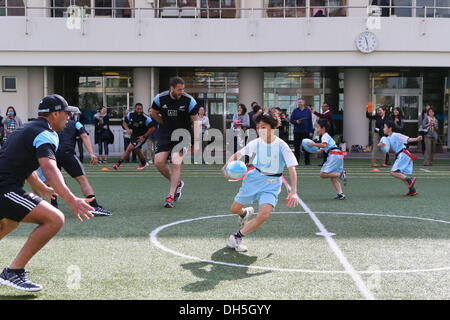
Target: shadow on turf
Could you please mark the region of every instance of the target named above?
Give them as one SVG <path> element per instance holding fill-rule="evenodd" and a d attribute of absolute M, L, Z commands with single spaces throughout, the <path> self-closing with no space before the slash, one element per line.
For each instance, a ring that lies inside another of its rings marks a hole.
<path fill-rule="evenodd" d="M 0 294 L 0 300 L 31 300 L 37 298 L 38 296 L 33 294 L 29 295 L 4 295 Z"/>
<path fill-rule="evenodd" d="M 194 292 L 203 292 L 212 290 L 222 281 L 238 280 L 266 274 L 272 271 L 267 271 L 248 274 L 248 268 L 238 268 L 206 262 L 193 262 L 191 263 L 187 263 L 182 265 L 183 268 L 191 271 L 193 275 L 203 280 L 189 284 L 183 287 L 183 291 Z M 225 247 L 213 253 L 211 257 L 211 260 L 244 265 L 252 265 L 258 258 L 255 256 L 249 256 L 235 251 L 227 247 Z M 208 265 L 212 268 L 209 270 L 205 269 Z"/>

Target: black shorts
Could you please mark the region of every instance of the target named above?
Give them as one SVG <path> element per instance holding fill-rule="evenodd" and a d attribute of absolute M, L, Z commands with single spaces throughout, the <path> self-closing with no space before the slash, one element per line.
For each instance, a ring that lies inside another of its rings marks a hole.
<path fill-rule="evenodd" d="M 158 140 L 157 145 L 155 151 L 155 155 L 156 153 L 165 152 L 172 152 L 173 148 L 177 145 L 177 151 L 182 152 L 183 154 L 187 152 L 187 150 L 191 147 L 190 143 L 191 142 L 187 143 L 183 141 L 182 142 L 174 141 L 168 141 L 170 142 Z"/>
<path fill-rule="evenodd" d="M 24 190 L 18 186 L 14 185 L 3 187 L 0 188 L 0 220 L 6 218 L 17 222 L 21 222 L 42 200 L 42 198 Z"/>
<path fill-rule="evenodd" d="M 65 153 L 63 154 L 57 154 L 57 165 L 59 169 L 64 168 L 65 171 L 73 178 L 79 177 L 80 176 L 85 175 L 84 167 L 78 158 L 75 154 Z"/>
<path fill-rule="evenodd" d="M 140 148 L 144 145 L 148 138 L 149 137 L 143 137 L 145 138 L 143 142 L 141 143 L 138 142 L 138 140 L 139 136 L 131 136 L 131 138 L 130 142 L 134 147 L 136 149 Z"/>

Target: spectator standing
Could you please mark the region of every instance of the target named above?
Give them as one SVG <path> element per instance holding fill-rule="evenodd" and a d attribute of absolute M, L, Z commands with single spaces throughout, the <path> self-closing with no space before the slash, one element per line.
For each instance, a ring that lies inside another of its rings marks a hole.
<path fill-rule="evenodd" d="M 109 132 L 109 128 L 110 124 L 109 121 L 109 117 L 107 114 L 107 109 L 104 105 L 99 111 L 99 112 L 94 115 L 95 123 L 95 141 L 98 145 L 99 151 L 99 163 L 106 163 L 108 160 L 109 148 L 108 144 L 110 139 Z M 102 154 L 104 150 L 104 155 Z"/>
<path fill-rule="evenodd" d="M 372 162 L 372 167 L 378 167 L 376 159 L 377 155 L 381 152 L 378 146 L 380 140 L 384 135 L 384 125 L 388 120 L 386 107 L 381 105 L 377 107 L 377 114 L 373 115 L 367 112 L 366 111 L 366 116 L 368 119 L 375 120 L 375 128 L 373 133 L 372 156 L 371 160 Z M 386 157 L 384 154 L 381 160 L 381 167 L 387 167 L 386 161 Z"/>
<path fill-rule="evenodd" d="M 205 108 L 201 105 L 198 110 L 198 120 L 201 126 L 202 138 L 202 151 L 203 153 L 208 143 L 208 136 L 207 138 L 208 131 L 207 131 L 210 127 L 209 118 L 205 114 Z M 202 156 L 202 163 L 206 162 L 204 160 Z"/>
<path fill-rule="evenodd" d="M 334 123 L 332 118 L 332 114 L 330 110 L 330 105 L 329 107 L 328 103 L 323 103 L 322 108 L 322 112 L 324 113 L 321 113 L 314 111 L 314 115 L 315 115 L 321 119 L 326 119 L 329 123 L 330 132 L 327 133 L 332 137 L 336 134 L 335 129 Z"/>
<path fill-rule="evenodd" d="M 250 125 L 250 128 L 256 130 L 256 125 L 253 118 L 254 118 L 255 113 L 258 112 L 259 108 L 260 110 L 261 108 L 258 103 L 254 101 L 254 102 L 251 103 L 251 109 L 253 110 L 248 113 Z"/>
<path fill-rule="evenodd" d="M 291 114 L 290 122 L 294 125 L 294 143 L 295 155 L 297 159 L 298 163 L 300 163 L 300 152 L 301 146 L 303 139 L 312 138 L 314 129 L 312 125 L 312 114 L 310 110 L 305 106 L 305 100 L 302 98 L 298 98 L 297 102 L 298 106 Z M 310 154 L 304 150 L 305 165 L 310 165 Z"/>
<path fill-rule="evenodd" d="M 395 107 L 392 114 L 391 119 L 393 122 L 394 123 L 393 132 L 395 132 L 403 134 L 404 132 L 404 122 L 401 109 L 400 107 Z"/>
<path fill-rule="evenodd" d="M 425 136 L 427 132 L 428 131 L 421 126 L 420 126 L 419 130 L 420 136 L 421 134 L 423 138 L 421 142 L 422 152 L 422 154 L 425 154 Z M 427 117 L 427 113 L 430 108 L 432 108 L 432 107 L 428 102 L 425 106 L 425 108 L 422 112 L 421 116 L 422 116 L 421 121 L 423 124 L 424 119 Z"/>
<path fill-rule="evenodd" d="M 247 109 L 245 105 L 241 103 L 241 104 L 238 105 L 238 112 L 233 115 L 233 123 L 237 120 L 239 120 L 242 124 L 242 128 L 245 132 L 249 127 L 250 129 L 250 121 L 249 114 L 247 114 Z"/>
<path fill-rule="evenodd" d="M 437 141 L 438 137 L 438 122 L 435 116 L 434 110 L 430 107 L 427 111 L 427 115 L 422 123 L 422 127 L 427 131 L 424 137 L 425 139 L 425 149 L 424 166 L 432 166 Z"/>
<path fill-rule="evenodd" d="M 13 106 L 9 106 L 7 109 L 6 113 L 6 117 L 2 119 L 2 124 L 4 128 L 4 135 L 3 142 L 4 144 L 13 131 L 22 126 L 22 122 L 20 118 L 17 115 L 15 110 Z"/>

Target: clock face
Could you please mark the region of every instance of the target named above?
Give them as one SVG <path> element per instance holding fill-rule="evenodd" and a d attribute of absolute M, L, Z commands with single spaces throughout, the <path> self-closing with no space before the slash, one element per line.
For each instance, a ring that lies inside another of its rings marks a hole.
<path fill-rule="evenodd" d="M 371 32 L 363 32 L 357 37 L 356 41 L 356 45 L 359 50 L 364 53 L 369 53 L 374 51 L 376 47 L 377 43 L 377 40 L 375 34 Z"/>

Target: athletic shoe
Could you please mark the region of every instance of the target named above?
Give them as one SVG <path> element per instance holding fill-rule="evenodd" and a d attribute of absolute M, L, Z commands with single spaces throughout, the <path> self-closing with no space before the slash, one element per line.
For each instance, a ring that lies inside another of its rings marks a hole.
<path fill-rule="evenodd" d="M 411 177 L 410 184 L 409 182 L 408 187 L 410 190 L 413 189 L 414 185 L 416 181 L 416 179 L 414 176 L 412 179 Z"/>
<path fill-rule="evenodd" d="M 145 164 L 140 166 L 135 169 L 139 170 L 142 170 L 148 166 L 149 165 L 147 161 Z"/>
<path fill-rule="evenodd" d="M 12 272 L 7 269 L 9 268 L 4 268 L 3 272 L 0 275 L 0 284 L 19 290 L 29 292 L 41 291 L 43 288 L 41 285 L 33 283 L 28 279 L 26 275 L 26 270 L 22 269 L 24 271 L 18 272 Z"/>
<path fill-rule="evenodd" d="M 345 194 L 341 193 L 343 194 L 337 194 L 337 196 L 333 199 L 344 200 L 346 198 Z"/>
<path fill-rule="evenodd" d="M 174 196 L 174 201 L 176 201 L 180 199 L 181 197 L 181 191 L 184 186 L 184 182 L 185 181 L 181 180 L 180 181 L 178 184 L 175 195 Z"/>
<path fill-rule="evenodd" d="M 164 207 L 169 208 L 173 208 L 174 206 L 174 198 L 173 196 L 169 194 L 166 198 L 166 201 Z"/>
<path fill-rule="evenodd" d="M 346 186 L 347 182 L 346 176 L 346 172 L 347 171 L 343 170 L 340 176 L 340 178 L 343 182 L 344 186 Z"/>
<path fill-rule="evenodd" d="M 239 215 L 238 222 L 238 226 L 239 230 L 243 228 L 245 226 L 248 221 L 249 217 L 254 213 L 254 208 L 252 207 L 246 207 L 248 208 L 244 208 L 244 212 L 243 216 Z"/>
<path fill-rule="evenodd" d="M 94 211 L 91 211 L 91 212 L 95 217 L 104 216 L 111 216 L 112 214 L 113 213 L 109 211 L 100 206 L 96 207 L 94 207 Z"/>
<path fill-rule="evenodd" d="M 244 245 L 242 243 L 242 238 L 234 236 L 233 234 L 229 237 L 227 245 L 230 248 L 235 249 L 235 251 L 240 252 L 244 252 L 248 251 L 248 248 Z"/>
<path fill-rule="evenodd" d="M 419 193 L 415 190 L 410 190 L 409 192 L 404 195 L 405 196 L 414 196 L 418 194 Z"/>
<path fill-rule="evenodd" d="M 118 170 L 120 165 L 117 163 L 116 162 L 113 166 L 113 168 L 117 171 Z"/>

